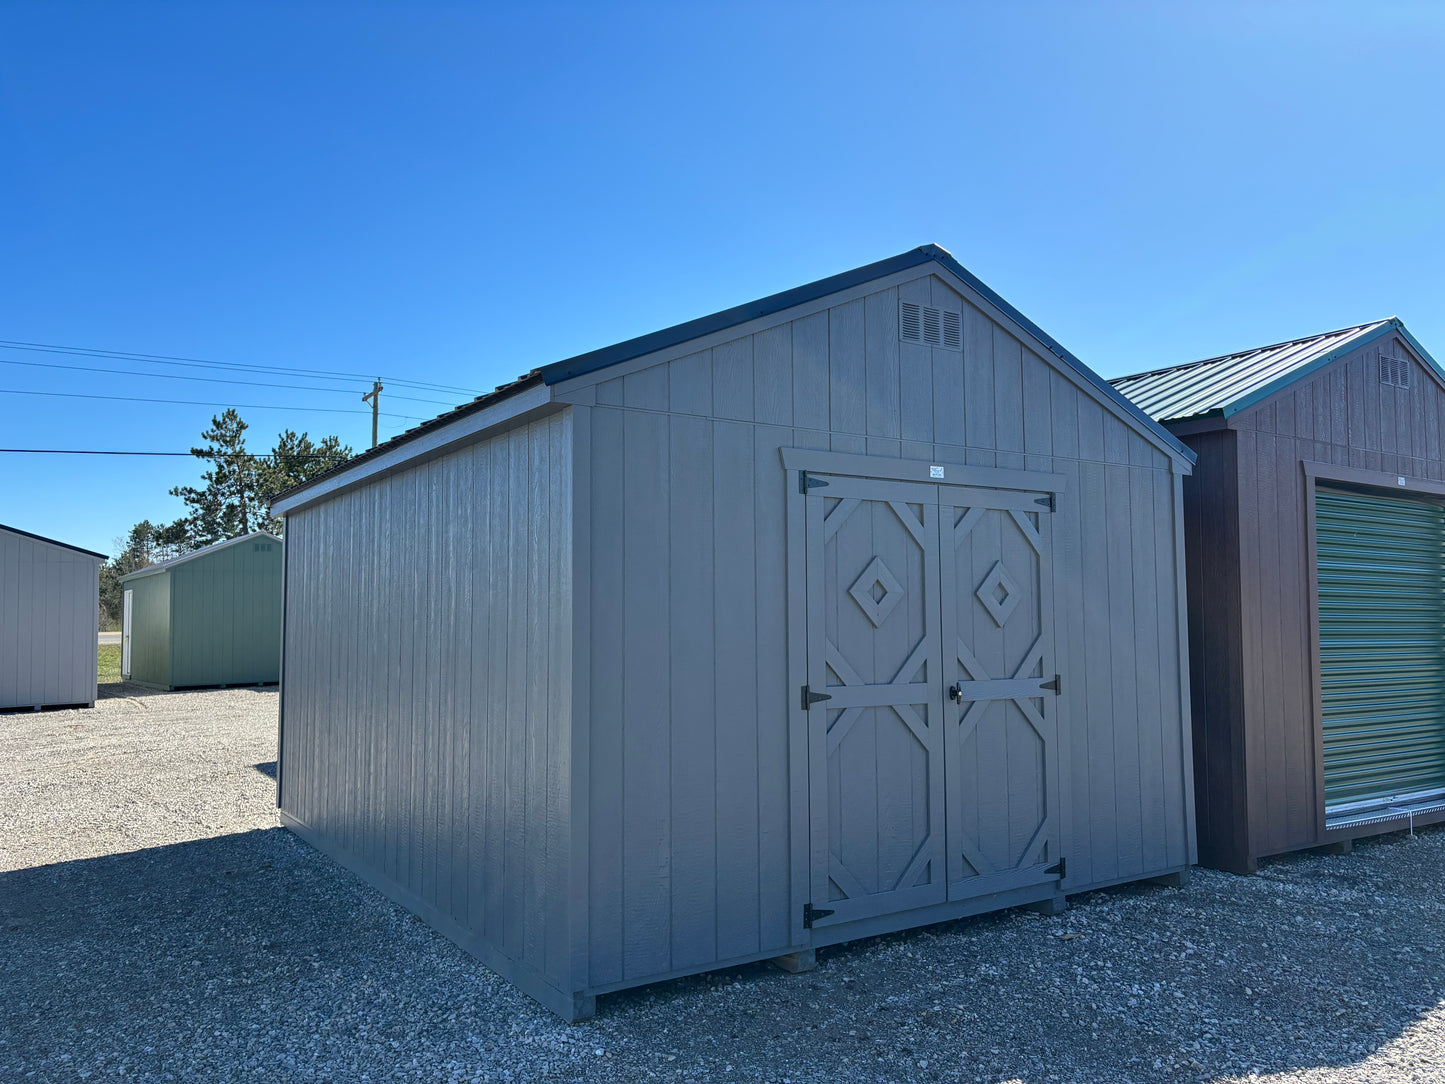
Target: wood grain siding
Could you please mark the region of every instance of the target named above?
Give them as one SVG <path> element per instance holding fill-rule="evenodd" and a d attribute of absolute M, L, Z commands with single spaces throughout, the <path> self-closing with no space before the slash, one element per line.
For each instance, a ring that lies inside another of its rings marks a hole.
<path fill-rule="evenodd" d="M 157 578 L 170 579 L 170 685 L 175 687 L 278 682 L 282 595 L 282 543 L 262 541 L 242 542 L 181 565 Z"/>
<path fill-rule="evenodd" d="M 1319 792 L 1310 595 L 1314 573 L 1309 560 L 1308 489 L 1302 461 L 1382 472 L 1387 482 L 1405 478 L 1395 492 L 1408 492 L 1412 481 L 1441 481 L 1445 474 L 1440 445 L 1445 391 L 1398 335 L 1368 344 L 1229 420 L 1237 445 L 1236 479 L 1239 529 L 1239 577 L 1243 670 L 1238 686 L 1245 720 L 1242 756 L 1248 811 L 1247 852 L 1256 858 L 1322 843 L 1322 796 Z M 1412 359 L 1410 387 L 1404 390 L 1381 382 L 1377 360 L 1382 349 Z M 1207 819 L 1201 804 L 1201 846 Z M 1212 474 L 1200 455 L 1201 477 Z M 1211 689 L 1224 678 L 1216 674 L 1208 683 Z M 1210 776 L 1211 790 L 1221 781 Z"/>
<path fill-rule="evenodd" d="M 1057 657 L 1065 694 L 1059 700 L 1062 817 L 1069 892 L 1182 868 L 1192 860 L 1193 833 L 1188 791 L 1176 534 L 1184 525 L 1169 457 L 1006 327 L 936 276 L 924 275 L 734 340 L 612 376 L 559 385 L 559 397 L 588 415 L 587 470 L 589 653 L 588 988 L 604 989 L 720 961 L 789 951 L 798 944 L 790 841 L 796 815 L 789 774 L 790 708 L 797 695 L 787 670 L 787 492 L 778 449 L 804 447 L 958 464 L 1058 472 L 1070 478 L 1052 526 Z M 898 298 L 962 314 L 963 351 L 897 342 Z"/>
<path fill-rule="evenodd" d="M 1244 705 L 1241 686 L 1244 663 L 1241 616 L 1239 509 L 1237 501 L 1236 434 L 1230 430 L 1189 436 L 1185 441 L 1199 457 L 1193 475 L 1184 480 L 1185 522 L 1193 749 L 1199 858 L 1206 865 L 1243 871 L 1248 865 L 1248 795 L 1243 777 Z"/>
<path fill-rule="evenodd" d="M 0 528 L 0 709 L 92 704 L 96 699 L 99 558 L 62 546 Z"/>
<path fill-rule="evenodd" d="M 565 411 L 293 512 L 287 522 L 288 569 L 282 810 L 304 833 L 472 948 L 499 970 L 570 998 L 573 985 L 566 878 L 571 864 L 571 585 L 572 416 Z"/>

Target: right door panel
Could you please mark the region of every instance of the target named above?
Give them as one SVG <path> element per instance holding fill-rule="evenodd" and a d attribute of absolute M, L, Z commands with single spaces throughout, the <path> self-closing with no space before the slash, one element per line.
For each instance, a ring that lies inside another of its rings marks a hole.
<path fill-rule="evenodd" d="M 1056 681 L 1052 633 L 1049 497 L 1039 493 L 940 487 L 941 576 L 944 673 L 949 695 L 945 705 L 945 754 L 949 899 L 964 899 L 1060 880 L 1056 772 Z"/>

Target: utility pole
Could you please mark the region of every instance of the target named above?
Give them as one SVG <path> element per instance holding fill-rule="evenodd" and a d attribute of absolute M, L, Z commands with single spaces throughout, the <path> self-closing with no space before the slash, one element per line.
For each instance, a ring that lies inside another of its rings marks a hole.
<path fill-rule="evenodd" d="M 362 401 L 370 401 L 372 409 L 372 434 L 371 447 L 376 448 L 378 441 L 378 426 L 380 394 L 384 388 L 378 377 L 374 382 L 372 391 L 362 396 Z"/>

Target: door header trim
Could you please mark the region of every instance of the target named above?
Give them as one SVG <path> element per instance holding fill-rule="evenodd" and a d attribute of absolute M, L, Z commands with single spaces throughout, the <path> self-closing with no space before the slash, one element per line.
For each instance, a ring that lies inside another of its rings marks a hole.
<path fill-rule="evenodd" d="M 1032 491 L 1059 494 L 1066 490 L 1067 475 L 1045 472 L 974 466 L 949 463 L 935 464 L 924 461 L 792 447 L 779 449 L 784 469 L 869 478 L 888 479 L 935 484 Z"/>

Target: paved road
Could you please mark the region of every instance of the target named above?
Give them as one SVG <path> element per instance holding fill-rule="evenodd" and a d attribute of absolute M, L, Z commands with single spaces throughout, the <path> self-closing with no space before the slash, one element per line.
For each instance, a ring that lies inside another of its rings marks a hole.
<path fill-rule="evenodd" d="M 121 637 L 122 635 L 120 631 L 109 632 L 102 631 L 98 633 L 98 645 L 117 645 L 121 643 Z"/>

